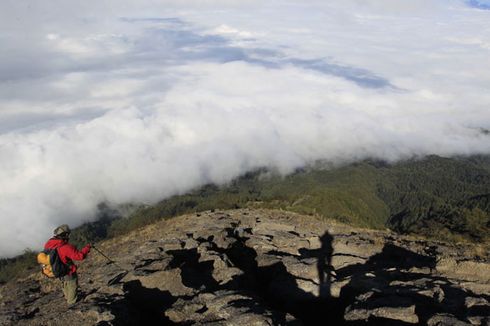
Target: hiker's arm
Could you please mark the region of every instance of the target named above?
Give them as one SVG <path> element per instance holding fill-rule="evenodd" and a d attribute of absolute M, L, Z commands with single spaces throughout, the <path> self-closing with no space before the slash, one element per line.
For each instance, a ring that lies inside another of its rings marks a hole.
<path fill-rule="evenodd" d="M 90 246 L 89 244 L 85 246 L 82 250 L 78 251 L 76 247 L 70 244 L 68 244 L 66 250 L 67 248 L 67 254 L 66 256 L 73 260 L 83 260 L 89 252 L 90 250 Z"/>

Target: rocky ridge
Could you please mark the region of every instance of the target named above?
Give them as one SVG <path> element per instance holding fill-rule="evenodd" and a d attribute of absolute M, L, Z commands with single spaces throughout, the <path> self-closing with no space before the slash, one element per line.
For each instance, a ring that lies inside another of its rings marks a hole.
<path fill-rule="evenodd" d="M 105 241 L 96 246 L 118 263 L 109 263 L 93 249 L 88 259 L 80 264 L 79 275 L 83 299 L 73 307 L 67 308 L 57 281 L 43 278 L 40 273 L 18 281 L 8 283 L 0 288 L 0 325 L 166 325 L 178 324 L 187 325 L 317 325 L 322 323 L 356 325 L 488 325 L 490 321 L 490 259 L 488 251 L 467 246 L 403 237 L 389 232 L 358 229 L 333 222 L 281 211 L 239 209 L 235 210 L 187 215 L 160 222 L 122 237 Z"/>

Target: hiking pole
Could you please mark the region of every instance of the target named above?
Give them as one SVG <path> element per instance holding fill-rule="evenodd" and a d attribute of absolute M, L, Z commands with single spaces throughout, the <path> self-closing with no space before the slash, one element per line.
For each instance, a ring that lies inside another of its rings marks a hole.
<path fill-rule="evenodd" d="M 95 250 L 106 259 L 107 259 L 110 264 L 113 264 L 119 268 L 126 272 L 128 272 L 128 271 L 120 266 L 114 261 L 106 255 L 93 244 L 88 240 L 86 236 L 82 235 L 81 234 L 81 239 L 86 243 L 90 244 L 90 247 L 94 249 Z"/>
<path fill-rule="evenodd" d="M 98 253 L 108 260 L 109 263 L 113 264 L 124 271 L 128 273 L 130 272 L 123 268 L 110 258 L 106 255 L 100 250 L 92 244 L 91 243 L 91 248 L 95 249 Z"/>
<path fill-rule="evenodd" d="M 110 264 L 114 264 L 114 265 L 124 271 L 121 273 L 110 279 L 107 283 L 109 285 L 113 285 L 119 283 L 129 272 L 129 271 L 123 268 L 111 259 L 95 246 L 91 245 L 91 248 L 95 249 L 95 250 L 105 258 L 107 259 Z"/>

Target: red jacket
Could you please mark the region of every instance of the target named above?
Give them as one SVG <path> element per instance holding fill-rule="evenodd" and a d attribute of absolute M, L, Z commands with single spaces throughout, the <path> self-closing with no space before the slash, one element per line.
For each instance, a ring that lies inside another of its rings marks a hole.
<path fill-rule="evenodd" d="M 58 254 L 62 262 L 70 266 L 70 270 L 67 275 L 71 275 L 75 273 L 77 269 L 77 267 L 72 261 L 76 260 L 79 261 L 83 260 L 90 251 L 90 246 L 88 243 L 82 250 L 78 251 L 76 247 L 62 239 L 52 238 L 47 241 L 44 247 L 46 249 L 53 249 L 58 247 Z"/>

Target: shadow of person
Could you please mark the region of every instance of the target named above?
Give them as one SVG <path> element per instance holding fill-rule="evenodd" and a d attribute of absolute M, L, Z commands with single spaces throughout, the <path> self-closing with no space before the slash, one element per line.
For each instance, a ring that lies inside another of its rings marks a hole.
<path fill-rule="evenodd" d="M 333 247 L 333 236 L 327 231 L 319 238 L 321 243 L 321 247 L 317 249 L 308 249 L 302 248 L 298 250 L 302 258 L 312 258 L 316 259 L 316 264 L 318 276 L 319 292 L 319 297 L 322 298 L 327 299 L 331 298 L 331 290 L 332 278 L 334 274 L 334 269 L 332 265 Z"/>
<path fill-rule="evenodd" d="M 342 309 L 336 309 L 335 300 L 325 300 L 320 298 L 311 291 L 307 291 L 299 284 L 301 280 L 290 272 L 284 262 L 278 260 L 278 252 L 269 252 L 272 258 L 270 264 L 266 263 L 258 264 L 257 258 L 258 254 L 254 248 L 246 245 L 246 238 L 236 237 L 237 241 L 226 250 L 226 254 L 235 267 L 239 268 L 244 273 L 234 277 L 232 281 L 228 282 L 225 287 L 239 291 L 246 290 L 258 299 L 277 312 L 275 324 L 280 325 L 286 325 L 286 313 L 293 314 L 303 325 L 317 325 L 323 323 L 327 315 L 330 322 L 336 325 L 342 324 L 341 313 Z M 311 250 L 307 249 L 301 250 L 301 256 L 322 260 L 317 265 L 323 274 L 332 269 L 330 264 L 332 253 L 332 237 L 328 233 L 323 236 L 322 248 Z M 329 279 L 324 276 L 325 291 L 329 292 Z"/>
<path fill-rule="evenodd" d="M 317 266 L 318 275 L 319 283 L 319 291 L 320 297 L 327 298 L 331 297 L 331 280 L 333 269 L 331 263 L 333 252 L 333 245 L 332 247 L 333 238 L 327 230 L 320 238 L 321 243 L 321 247 L 318 253 Z"/>

